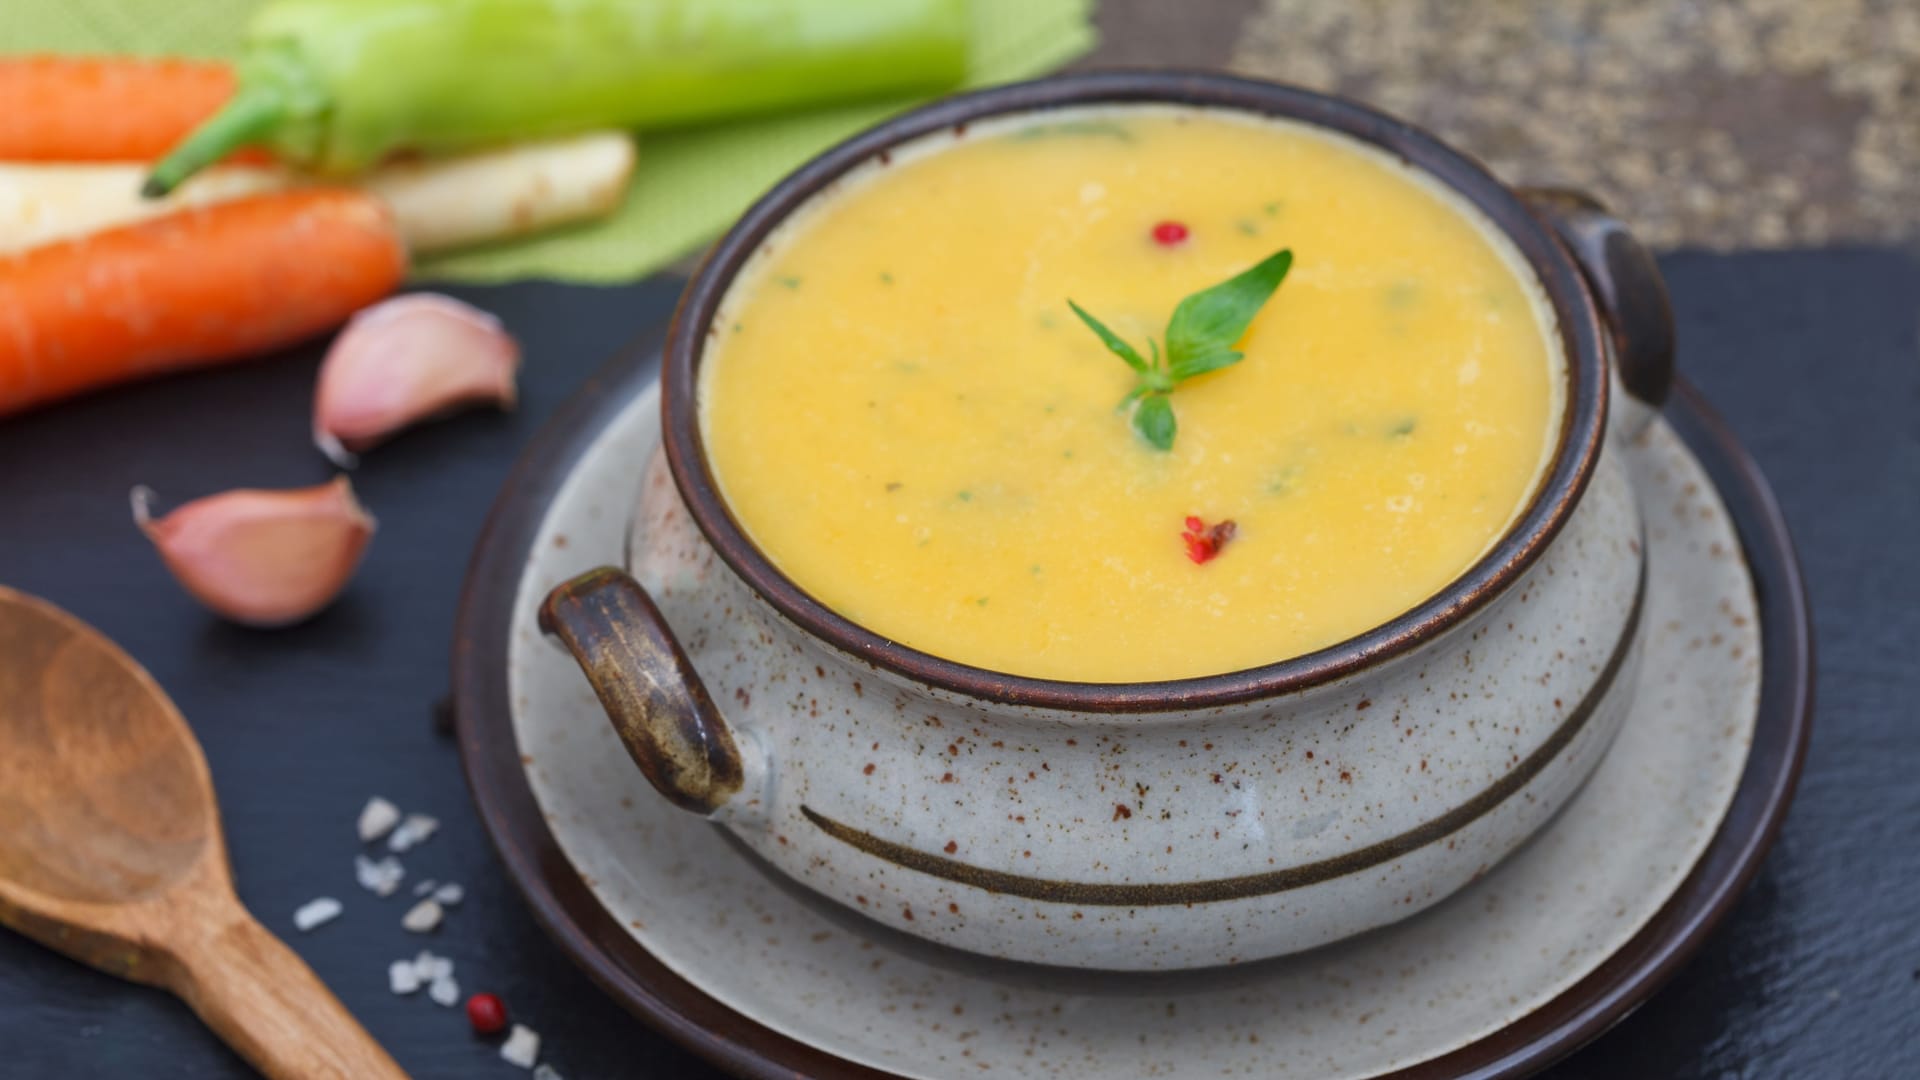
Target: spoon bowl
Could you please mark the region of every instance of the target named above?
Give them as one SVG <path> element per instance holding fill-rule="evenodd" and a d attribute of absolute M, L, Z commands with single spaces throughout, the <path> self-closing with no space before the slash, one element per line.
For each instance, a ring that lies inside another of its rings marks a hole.
<path fill-rule="evenodd" d="M 208 770 L 180 715 L 148 676 L 103 638 L 51 607 L 11 593 L 0 597 L 0 740 L 9 750 L 0 760 L 0 888 L 59 901 L 98 904 L 131 903 L 151 896 L 190 875 L 205 854 L 219 855 L 220 835 Z"/>
<path fill-rule="evenodd" d="M 168 989 L 183 998 L 236 1051 L 275 1080 L 390 1078 L 405 1075 L 299 958 L 248 914 L 234 894 L 212 781 L 201 748 L 178 710 L 144 669 L 95 629 L 47 603 L 0 586 L 0 768 L 0 922 L 108 974 Z"/>

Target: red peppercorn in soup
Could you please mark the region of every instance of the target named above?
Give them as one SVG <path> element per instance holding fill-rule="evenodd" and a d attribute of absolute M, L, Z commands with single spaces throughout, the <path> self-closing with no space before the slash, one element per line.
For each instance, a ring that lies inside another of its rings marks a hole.
<path fill-rule="evenodd" d="M 1141 105 L 992 123 L 909 147 L 843 180 L 782 229 L 734 284 L 701 367 L 701 428 L 725 501 L 746 532 L 780 570 L 827 606 L 871 630 L 940 657 L 1005 673 L 1090 682 L 1152 681 L 1247 669 L 1333 645 L 1402 614 L 1453 581 L 1505 531 L 1536 487 L 1560 420 L 1562 361 L 1541 289 L 1510 244 L 1461 200 L 1418 172 L 1356 142 L 1301 125 L 1218 112 Z"/>

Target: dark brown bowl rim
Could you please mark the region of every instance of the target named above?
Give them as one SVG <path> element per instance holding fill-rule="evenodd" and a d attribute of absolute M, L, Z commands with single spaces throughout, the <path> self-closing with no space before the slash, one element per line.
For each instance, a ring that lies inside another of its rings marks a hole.
<path fill-rule="evenodd" d="M 889 1075 L 833 1056 L 734 1011 L 663 965 L 606 909 L 561 849 L 532 792 L 515 738 L 507 664 L 520 578 L 548 508 L 579 461 L 618 413 L 655 377 L 655 351 L 642 347 L 615 357 L 568 400 L 525 449 L 489 514 L 469 565 L 456 618 L 452 671 L 459 754 L 479 816 L 514 883 L 549 936 L 598 985 L 630 1012 L 732 1074 L 772 1080 L 813 1077 L 873 1080 Z M 1678 889 L 1638 933 L 1592 972 L 1540 1008 L 1470 1045 L 1391 1074 L 1386 1080 L 1505 1080 L 1529 1075 L 1599 1037 L 1668 982 L 1720 924 L 1758 872 L 1786 817 L 1812 734 L 1814 640 L 1805 587 L 1783 515 L 1758 466 L 1699 394 L 1681 380 L 1665 414 L 1709 473 L 1736 528 L 1759 602 L 1762 682 L 1752 746 L 1725 820 Z"/>
<path fill-rule="evenodd" d="M 990 703 L 1081 712 L 1138 713 L 1209 708 L 1262 699 L 1329 682 L 1417 647 L 1459 623 L 1497 597 L 1535 562 L 1562 528 L 1592 476 L 1605 428 L 1608 387 L 1600 317 L 1580 272 L 1556 239 L 1509 187 L 1471 159 L 1418 128 L 1357 103 L 1292 86 L 1209 73 L 1147 71 L 1089 73 L 1046 78 L 953 96 L 892 119 L 834 146 L 786 177 L 760 199 L 702 260 L 673 314 L 664 353 L 662 423 L 671 472 L 693 519 L 726 564 L 788 621 L 846 654 L 921 684 Z M 698 365 L 706 342 L 717 333 L 716 312 L 736 274 L 786 218 L 843 175 L 906 142 L 947 130 L 963 136 L 969 124 L 1000 116 L 1106 104 L 1153 104 L 1222 108 L 1299 121 L 1346 134 L 1420 168 L 1477 207 L 1510 241 L 1536 273 L 1556 315 L 1568 380 L 1562 426 L 1551 466 L 1524 511 L 1484 556 L 1435 596 L 1383 625 L 1321 650 L 1272 664 L 1209 676 L 1137 683 L 1091 683 L 1018 676 L 943 659 L 880 635 L 832 611 L 779 571 L 748 537 L 721 497 L 704 448 L 697 412 Z"/>

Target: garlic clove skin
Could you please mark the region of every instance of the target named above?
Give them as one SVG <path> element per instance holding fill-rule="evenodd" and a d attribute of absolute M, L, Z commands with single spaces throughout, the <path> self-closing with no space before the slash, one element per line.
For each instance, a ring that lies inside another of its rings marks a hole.
<path fill-rule="evenodd" d="M 452 298 L 434 293 L 411 293 L 386 300 L 358 312 L 337 337 L 322 364 L 317 385 L 313 418 L 314 441 L 321 451 L 342 467 L 353 467 L 359 454 L 415 423 L 472 405 L 491 403 L 510 410 L 518 399 L 515 381 L 520 359 L 519 345 L 492 315 Z"/>
<path fill-rule="evenodd" d="M 275 491 L 239 489 L 194 500 L 157 519 L 150 514 L 154 493 L 144 486 L 134 488 L 130 496 L 135 522 L 155 545 L 169 571 L 196 600 L 226 619 L 254 627 L 279 627 L 304 620 L 330 604 L 344 588 L 360 562 L 376 524 L 356 500 L 346 476 L 311 488 Z"/>

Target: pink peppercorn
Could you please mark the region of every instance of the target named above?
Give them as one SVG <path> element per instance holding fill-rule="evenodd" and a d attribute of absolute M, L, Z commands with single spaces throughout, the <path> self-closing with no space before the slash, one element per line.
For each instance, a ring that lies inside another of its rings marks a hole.
<path fill-rule="evenodd" d="M 1171 247 L 1184 243 L 1189 238 L 1189 229 L 1183 224 L 1176 221 L 1163 221 L 1154 226 L 1152 233 L 1153 240 L 1162 246 Z"/>
<path fill-rule="evenodd" d="M 499 996 L 489 993 L 476 993 L 469 998 L 466 1004 L 466 1012 L 471 1025 L 476 1033 L 483 1035 L 497 1034 L 507 1028 L 508 1018 L 506 1008 Z"/>
<path fill-rule="evenodd" d="M 1222 547 L 1233 538 L 1237 530 L 1236 524 L 1230 519 L 1208 527 L 1199 516 L 1190 516 L 1185 519 L 1185 530 L 1182 535 L 1188 558 L 1196 564 L 1204 564 L 1218 555 Z"/>

